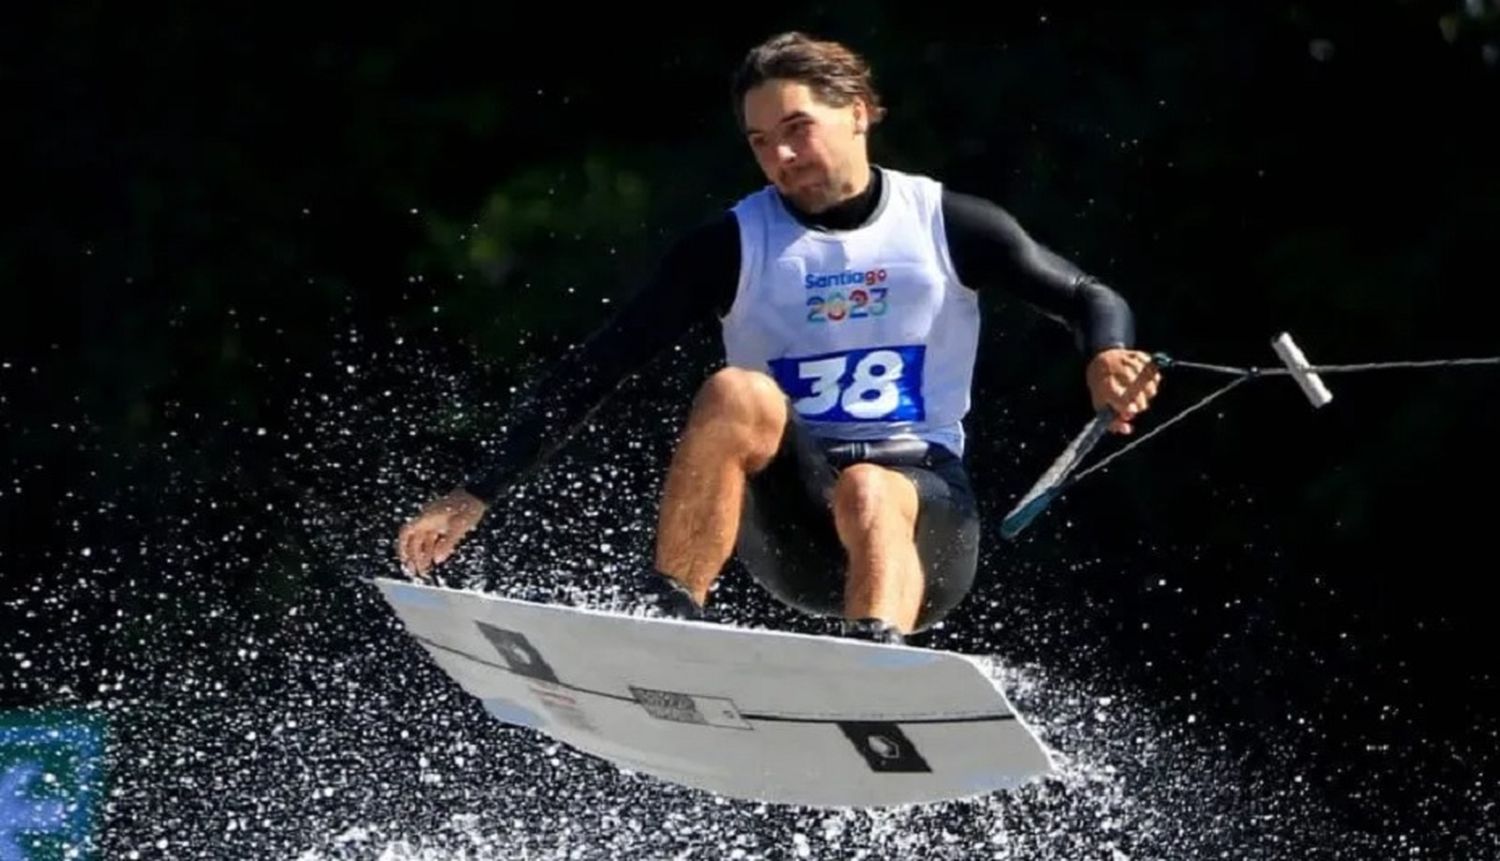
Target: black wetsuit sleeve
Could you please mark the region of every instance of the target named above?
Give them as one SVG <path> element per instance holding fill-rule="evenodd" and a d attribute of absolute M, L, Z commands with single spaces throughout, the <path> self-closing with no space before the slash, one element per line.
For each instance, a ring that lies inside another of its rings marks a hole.
<path fill-rule="evenodd" d="M 464 489 L 487 502 L 493 502 L 505 488 L 539 466 L 564 445 L 617 387 L 699 324 L 726 313 L 734 297 L 740 269 L 739 229 L 732 213 L 727 212 L 678 239 L 665 253 L 651 278 L 639 288 L 610 320 L 548 367 L 543 376 L 526 387 L 530 394 L 517 400 L 498 448 L 461 483 Z"/>
<path fill-rule="evenodd" d="M 945 189 L 943 196 L 943 219 L 950 254 L 959 280 L 977 291 L 1002 290 L 1016 296 L 1043 314 L 1069 328 L 1079 349 L 1088 356 L 1111 347 L 1134 348 L 1136 334 L 1133 314 L 1126 300 L 1118 293 L 1034 240 L 1006 210 L 985 198 Z"/>

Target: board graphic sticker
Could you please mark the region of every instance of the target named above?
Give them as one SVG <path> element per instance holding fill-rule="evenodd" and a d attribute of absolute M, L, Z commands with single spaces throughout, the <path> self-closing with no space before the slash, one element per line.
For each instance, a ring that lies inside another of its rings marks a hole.
<path fill-rule="evenodd" d="M 930 768 L 914 745 L 897 724 L 882 722 L 856 721 L 846 721 L 839 724 L 840 728 L 865 758 L 873 772 L 931 772 Z"/>
<path fill-rule="evenodd" d="M 524 636 L 519 633 L 507 630 L 482 622 L 477 622 L 478 627 L 494 646 L 513 672 L 543 681 L 558 682 L 557 677 L 552 669 Z"/>
<path fill-rule="evenodd" d="M 718 697 L 701 697 L 690 694 L 646 689 L 632 686 L 631 690 L 636 699 L 650 715 L 659 719 L 743 729 L 751 729 L 750 725 L 741 718 L 731 700 Z"/>
<path fill-rule="evenodd" d="M 1054 772 L 1051 755 L 973 657 L 913 647 L 670 619 L 648 619 L 582 608 L 549 605 L 377 577 L 371 581 L 433 661 L 496 719 L 559 740 L 581 753 L 603 758 L 646 779 L 657 779 L 733 798 L 820 807 L 869 807 L 943 801 L 1017 787 Z"/>

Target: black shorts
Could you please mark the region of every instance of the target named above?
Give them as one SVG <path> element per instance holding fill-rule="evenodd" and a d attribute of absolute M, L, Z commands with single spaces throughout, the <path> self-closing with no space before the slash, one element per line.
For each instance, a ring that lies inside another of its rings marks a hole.
<path fill-rule="evenodd" d="M 792 411 L 777 454 L 768 466 L 748 479 L 736 553 L 751 575 L 783 603 L 813 615 L 842 617 L 847 556 L 837 534 L 833 513 L 833 492 L 840 470 L 853 463 L 867 462 L 889 467 L 912 478 L 920 500 L 914 540 L 924 575 L 924 592 L 915 630 L 920 632 L 945 616 L 961 602 L 974 584 L 979 544 L 979 524 L 974 494 L 961 458 L 940 445 L 899 446 L 844 444 L 814 438 Z"/>

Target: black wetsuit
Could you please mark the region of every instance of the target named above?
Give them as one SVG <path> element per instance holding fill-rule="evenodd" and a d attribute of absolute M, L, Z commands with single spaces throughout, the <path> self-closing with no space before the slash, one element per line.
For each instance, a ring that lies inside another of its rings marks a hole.
<path fill-rule="evenodd" d="M 569 439 L 591 411 L 622 382 L 698 325 L 716 323 L 732 304 L 740 266 L 739 226 L 728 211 L 684 235 L 669 249 L 653 275 L 609 322 L 556 362 L 535 389 L 542 397 L 519 415 L 499 450 L 463 486 L 480 498 L 492 502 L 507 485 L 538 466 Z M 951 259 L 962 283 L 979 291 L 1003 290 L 1068 327 L 1085 356 L 1113 346 L 1133 346 L 1135 333 L 1131 309 L 1119 294 L 1033 240 L 1007 211 L 985 199 L 945 189 L 943 211 Z M 863 194 L 818 215 L 798 214 L 809 228 L 853 229 L 875 212 L 882 190 L 879 170 L 872 170 L 873 180 Z"/>
<path fill-rule="evenodd" d="M 777 455 L 768 467 L 749 478 L 736 552 L 753 575 L 780 600 L 813 615 L 842 614 L 844 553 L 834 527 L 830 502 L 841 469 L 856 461 L 874 462 L 908 475 L 917 487 L 920 502 L 915 541 L 925 577 L 924 595 L 915 630 L 922 631 L 951 611 L 971 589 L 977 565 L 979 530 L 974 495 L 960 457 L 938 445 L 917 452 L 882 452 L 878 446 L 856 445 L 852 453 L 830 450 L 828 441 L 815 440 L 789 408 L 790 420 Z M 668 251 L 653 278 L 608 323 L 557 363 L 540 384 L 541 399 L 523 412 L 499 455 L 465 486 L 487 501 L 562 445 L 613 388 L 698 324 L 715 322 L 732 306 L 740 268 L 740 238 L 734 214 L 729 212 L 685 235 Z M 1109 347 L 1133 347 L 1134 319 L 1123 297 L 1031 239 L 1008 212 L 985 199 L 945 189 L 942 204 L 949 253 L 961 282 L 978 291 L 1004 290 L 1071 329 L 1078 349 L 1088 356 Z M 866 192 L 814 217 L 787 206 L 808 229 L 850 230 L 861 225 L 879 208 L 884 185 L 878 168 Z"/>

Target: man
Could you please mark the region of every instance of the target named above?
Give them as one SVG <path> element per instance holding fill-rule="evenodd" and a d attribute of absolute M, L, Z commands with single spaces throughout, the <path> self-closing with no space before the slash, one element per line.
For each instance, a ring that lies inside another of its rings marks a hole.
<path fill-rule="evenodd" d="M 502 490 L 547 459 L 617 384 L 710 314 L 722 327 L 727 364 L 700 387 L 665 478 L 654 566 L 641 580 L 674 616 L 705 618 L 710 588 L 733 553 L 776 598 L 807 613 L 840 617 L 844 633 L 894 643 L 929 627 L 956 607 L 973 585 L 979 538 L 975 501 L 962 458 L 983 292 L 1006 291 L 1069 327 L 1087 360 L 1085 377 L 1095 409 L 1108 405 L 1117 413 L 1110 430 L 1123 434 L 1156 393 L 1159 374 L 1147 355 L 1133 349 L 1134 320 L 1123 298 L 1032 240 L 999 205 L 945 188 L 933 179 L 870 164 L 867 137 L 885 113 L 865 59 L 842 45 L 791 32 L 750 50 L 732 81 L 733 106 L 739 126 L 769 184 L 686 236 L 668 252 L 654 278 L 609 323 L 553 367 L 501 453 L 485 471 L 428 506 L 402 528 L 397 542 L 402 566 L 421 577 L 443 562 Z"/>

